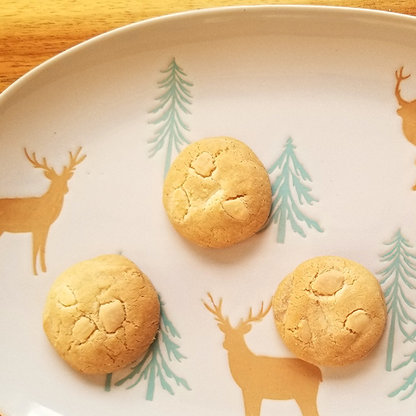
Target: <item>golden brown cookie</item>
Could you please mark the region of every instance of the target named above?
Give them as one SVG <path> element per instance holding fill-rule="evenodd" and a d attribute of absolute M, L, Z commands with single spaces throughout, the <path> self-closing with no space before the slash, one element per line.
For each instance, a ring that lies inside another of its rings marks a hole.
<path fill-rule="evenodd" d="M 150 281 L 133 262 L 120 255 L 105 255 L 75 264 L 59 276 L 53 284 L 48 295 L 43 316 L 43 324 L 46 335 L 59 354 L 74 368 L 83 373 L 96 374 L 110 373 L 131 363 L 146 351 L 154 339 L 159 328 L 160 304 L 157 293 Z"/>
<path fill-rule="evenodd" d="M 317 365 L 338 366 L 351 363 L 365 356 L 375 345 L 381 337 L 386 323 L 387 313 L 384 297 L 378 281 L 366 268 L 355 262 L 344 258 L 331 256 L 323 256 L 310 259 L 301 264 L 291 273 L 283 279 L 273 297 L 274 318 L 278 331 L 288 348 L 301 359 Z"/>
<path fill-rule="evenodd" d="M 249 238 L 259 230 L 267 220 L 271 206 L 271 186 L 267 172 L 262 163 L 248 146 L 238 140 L 227 137 L 215 137 L 203 139 L 188 146 L 180 153 L 172 165 L 166 177 L 163 192 L 163 203 L 168 216 L 175 229 L 184 237 L 202 246 L 217 248 L 225 247 Z"/>

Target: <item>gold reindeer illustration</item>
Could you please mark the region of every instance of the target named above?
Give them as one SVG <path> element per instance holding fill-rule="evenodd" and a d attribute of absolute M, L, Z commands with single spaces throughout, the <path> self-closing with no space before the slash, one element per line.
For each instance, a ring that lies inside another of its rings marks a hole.
<path fill-rule="evenodd" d="M 233 378 L 242 391 L 246 416 L 260 416 L 262 399 L 279 400 L 287 400 L 294 399 L 298 404 L 303 416 L 318 416 L 317 403 L 317 395 L 322 376 L 319 368 L 298 358 L 290 358 L 263 356 L 255 355 L 247 346 L 244 337 L 251 329 L 251 323 L 261 321 L 267 314 L 271 308 L 271 304 L 263 311 L 263 304 L 258 314 L 253 316 L 251 307 L 247 320 L 242 319 L 237 326 L 233 327 L 230 323 L 229 318 L 222 315 L 222 298 L 216 306 L 212 296 L 208 293 L 212 306 L 204 302 L 205 307 L 214 315 L 220 329 L 225 335 L 223 346 L 228 352 L 229 367 Z"/>
<path fill-rule="evenodd" d="M 408 79 L 411 75 L 411 74 L 404 76 L 403 73 L 403 67 L 401 67 L 400 70 L 395 72 L 396 80 L 395 95 L 397 100 L 400 107 L 397 111 L 397 113 L 402 119 L 402 127 L 404 135 L 408 141 L 414 145 L 416 145 L 416 100 L 411 101 L 407 101 L 402 98 L 401 93 L 400 85 L 402 81 Z"/>
<path fill-rule="evenodd" d="M 80 147 L 74 156 L 70 151 L 70 161 L 68 165 L 64 167 L 61 174 L 56 173 L 54 169 L 48 166 L 45 157 L 41 163 L 37 161 L 35 153 L 30 157 L 25 148 L 24 151 L 27 158 L 35 168 L 42 169 L 46 178 L 51 181 L 49 189 L 42 195 L 37 197 L 17 198 L 8 198 L 0 199 L 0 237 L 4 232 L 15 233 L 32 233 L 33 253 L 32 259 L 33 265 L 33 273 L 37 276 L 37 270 L 36 266 L 39 255 L 42 272 L 46 272 L 45 251 L 46 243 L 50 227 L 56 220 L 60 214 L 64 200 L 64 196 L 68 191 L 67 181 L 72 177 L 77 165 L 85 159 L 86 155 L 78 158 L 82 148 Z"/>

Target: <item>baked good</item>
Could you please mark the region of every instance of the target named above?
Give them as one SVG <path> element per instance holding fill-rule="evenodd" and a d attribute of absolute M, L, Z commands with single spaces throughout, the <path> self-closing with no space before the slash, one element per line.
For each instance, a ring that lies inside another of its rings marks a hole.
<path fill-rule="evenodd" d="M 104 255 L 74 265 L 61 274 L 53 284 L 49 292 L 43 314 L 43 327 L 48 338 L 62 358 L 78 371 L 90 374 L 103 374 L 110 373 L 131 363 L 146 351 L 154 339 L 158 330 L 160 314 L 160 304 L 158 296 L 151 282 L 133 262 L 120 255 Z"/>
<path fill-rule="evenodd" d="M 351 363 L 363 357 L 373 348 L 380 338 L 385 327 L 387 315 L 385 300 L 380 285 L 377 280 L 368 270 L 358 263 L 344 258 L 332 256 L 322 256 L 305 261 L 283 279 L 273 297 L 273 306 L 274 318 L 278 331 L 288 348 L 300 358 L 316 365 L 337 366 Z"/>
<path fill-rule="evenodd" d="M 173 163 L 165 179 L 163 194 L 163 203 L 168 216 L 175 229 L 184 237 L 193 242 L 205 247 L 222 248 L 249 238 L 259 230 L 267 220 L 271 206 L 271 187 L 268 174 L 262 163 L 250 148 L 241 141 L 228 137 L 214 137 L 200 140 L 189 145 L 181 152 Z"/>

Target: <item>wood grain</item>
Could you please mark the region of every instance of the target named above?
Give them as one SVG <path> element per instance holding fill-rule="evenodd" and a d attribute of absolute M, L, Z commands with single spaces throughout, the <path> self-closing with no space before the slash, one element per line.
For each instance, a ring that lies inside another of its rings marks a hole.
<path fill-rule="evenodd" d="M 68 48 L 107 31 L 132 23 L 158 16 L 190 10 L 238 5 L 287 4 L 323 5 L 366 8 L 416 15 L 416 2 L 412 0 L 281 0 L 119 0 L 9 0 L 0 7 L 0 92 L 31 69 Z"/>

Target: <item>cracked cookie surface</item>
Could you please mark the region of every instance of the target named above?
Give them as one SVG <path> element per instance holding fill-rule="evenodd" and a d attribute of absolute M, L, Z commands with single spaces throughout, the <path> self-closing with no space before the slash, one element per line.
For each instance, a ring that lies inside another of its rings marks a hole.
<path fill-rule="evenodd" d="M 78 263 L 69 268 L 56 279 L 49 292 L 43 313 L 43 325 L 45 332 L 51 343 L 63 359 L 80 372 L 91 374 L 107 374 L 124 367 L 134 361 L 147 350 L 158 332 L 160 313 L 160 304 L 157 293 L 147 276 L 131 261 L 120 255 L 106 255 Z"/>
<path fill-rule="evenodd" d="M 163 203 L 168 216 L 175 229 L 184 237 L 202 246 L 217 248 L 226 247 L 249 238 L 259 230 L 267 220 L 271 206 L 271 187 L 268 174 L 262 163 L 248 146 L 238 140 L 227 137 L 215 137 L 200 140 L 186 147 L 178 156 L 172 165 L 166 177 L 163 192 Z"/>
<path fill-rule="evenodd" d="M 344 258 L 332 256 L 322 256 L 305 261 L 283 279 L 273 297 L 273 308 L 275 324 L 283 340 L 289 349 L 300 358 L 316 365 L 337 366 L 351 363 L 365 356 L 376 344 L 384 331 L 387 315 L 385 301 L 379 282 L 367 269 L 355 262 Z"/>

